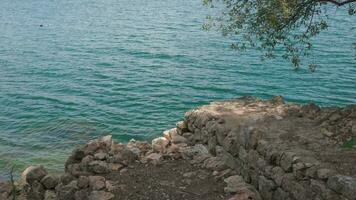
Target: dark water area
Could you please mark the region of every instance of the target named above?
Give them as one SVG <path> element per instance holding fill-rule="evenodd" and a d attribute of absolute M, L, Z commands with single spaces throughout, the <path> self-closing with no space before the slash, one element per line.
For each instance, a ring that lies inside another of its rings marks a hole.
<path fill-rule="evenodd" d="M 315 39 L 316 46 L 311 59 L 319 65 L 316 72 L 312 73 L 305 68 L 296 72 L 288 61 L 281 59 L 261 61 L 260 52 L 254 51 L 239 53 L 231 50 L 228 45 L 233 41 L 214 32 L 206 32 L 201 29 L 207 10 L 199 0 L 149 0 L 145 1 L 135 0 L 1 0 L 0 8 L 0 177 L 5 177 L 10 166 L 15 165 L 19 171 L 28 165 L 42 164 L 53 171 L 62 170 L 64 161 L 71 150 L 77 145 L 102 135 L 113 134 L 115 139 L 125 142 L 132 138 L 145 139 L 158 135 L 165 129 L 171 127 L 183 117 L 184 112 L 192 108 L 212 101 L 250 95 L 266 98 L 276 95 L 283 95 L 287 101 L 305 103 L 312 101 L 321 105 L 344 105 L 356 103 L 356 50 L 352 48 L 352 42 L 356 42 L 356 19 L 339 10 L 332 10 L 330 17 L 330 28 Z"/>

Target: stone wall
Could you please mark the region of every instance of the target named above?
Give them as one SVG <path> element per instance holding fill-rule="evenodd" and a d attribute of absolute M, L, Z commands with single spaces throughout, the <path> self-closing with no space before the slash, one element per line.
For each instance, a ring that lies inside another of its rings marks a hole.
<path fill-rule="evenodd" d="M 60 175 L 51 175 L 41 166 L 30 166 L 23 172 L 21 182 L 16 183 L 16 188 L 8 182 L 0 183 L 0 200 L 12 199 L 14 195 L 20 200 L 101 200 L 120 199 L 117 194 L 123 195 L 127 199 L 120 189 L 121 185 L 116 185 L 115 181 L 107 178 L 114 174 L 124 174 L 133 169 L 134 164 L 141 163 L 145 169 L 148 164 L 156 166 L 164 165 L 165 161 L 182 161 L 189 162 L 191 166 L 208 171 L 220 183 L 224 183 L 225 188 L 221 191 L 223 199 L 236 200 L 356 200 L 356 148 L 344 148 L 343 143 L 356 139 L 356 106 L 321 108 L 313 104 L 303 106 L 294 104 L 285 104 L 281 97 L 275 97 L 268 101 L 264 101 L 250 97 L 246 97 L 228 101 L 212 103 L 195 109 L 186 113 L 183 121 L 177 123 L 175 128 L 164 131 L 162 136 L 153 139 L 151 143 L 132 140 L 127 144 L 123 144 L 113 141 L 110 135 L 102 138 L 90 141 L 86 144 L 74 150 L 65 163 L 65 172 Z M 186 175 L 193 179 L 194 175 Z"/>
<path fill-rule="evenodd" d="M 200 143 L 207 146 L 211 154 L 216 155 L 216 148 L 221 149 L 224 156 L 230 158 L 230 166 L 248 183 L 252 184 L 261 194 L 262 199 L 269 200 L 282 200 L 293 199 L 302 200 L 311 199 L 334 200 L 343 199 L 356 200 L 356 188 L 355 169 L 356 153 L 355 148 L 348 150 L 343 150 L 338 142 L 325 133 L 325 128 L 320 124 L 330 124 L 335 118 L 335 114 L 340 115 L 338 120 L 344 121 L 348 116 L 352 124 L 356 125 L 355 117 L 356 109 L 352 108 L 332 109 L 321 109 L 313 104 L 304 106 L 285 104 L 280 97 L 276 97 L 269 101 L 261 101 L 254 98 L 246 98 L 212 104 L 198 108 L 186 113 L 184 122 L 187 126 L 188 133 L 184 133 L 188 138 L 192 145 Z M 322 115 L 327 117 L 322 121 L 317 117 Z M 352 128 L 349 134 L 355 134 Z M 347 113 L 345 109 L 352 109 Z M 339 157 L 346 157 L 344 160 Z"/>

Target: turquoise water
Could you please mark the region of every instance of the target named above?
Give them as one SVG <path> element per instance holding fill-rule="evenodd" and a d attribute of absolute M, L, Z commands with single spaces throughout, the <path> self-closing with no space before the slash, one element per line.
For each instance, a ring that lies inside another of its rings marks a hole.
<path fill-rule="evenodd" d="M 1 0 L 0 5 L 0 176 L 6 176 L 6 172 L 11 165 L 15 164 L 20 171 L 26 165 L 41 163 L 52 170 L 62 169 L 63 163 L 69 152 L 77 145 L 93 138 L 110 133 L 117 139 L 125 142 L 131 138 L 144 139 L 160 134 L 163 130 L 172 126 L 183 117 L 184 112 L 193 107 L 217 100 L 247 95 L 254 95 L 264 98 L 277 94 L 282 95 L 289 101 L 305 103 L 311 101 L 324 105 L 344 105 L 356 102 L 356 70 L 355 49 L 352 49 L 351 42 L 356 42 L 356 17 L 345 16 L 343 12 L 331 10 L 331 28 L 316 39 L 316 48 L 311 59 L 320 66 L 314 74 L 305 69 L 294 72 L 289 62 L 281 59 L 261 61 L 257 50 L 240 54 L 229 49 L 230 39 L 224 38 L 219 33 L 201 31 L 201 26 L 207 11 L 198 0 L 25 0 Z"/>

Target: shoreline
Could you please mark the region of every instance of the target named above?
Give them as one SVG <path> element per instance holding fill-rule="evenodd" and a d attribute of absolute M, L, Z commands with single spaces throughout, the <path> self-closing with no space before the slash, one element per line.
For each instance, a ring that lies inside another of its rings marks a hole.
<path fill-rule="evenodd" d="M 277 96 L 269 100 L 262 100 L 252 97 L 245 97 L 212 103 L 198 107 L 186 113 L 183 121 L 178 122 L 175 128 L 164 131 L 162 136 L 155 138 L 152 142 L 132 140 L 126 144 L 116 143 L 110 135 L 96 140 L 91 140 L 85 145 L 74 150 L 65 163 L 65 173 L 58 175 L 48 174 L 43 166 L 31 166 L 23 172 L 21 180 L 16 184 L 18 199 L 49 199 L 125 199 L 125 194 L 132 195 L 138 191 L 130 189 L 122 189 L 122 185 L 136 185 L 147 190 L 147 196 L 158 200 L 156 190 L 147 189 L 148 178 L 163 174 L 173 180 L 175 187 L 164 185 L 166 195 L 173 199 L 186 198 L 192 200 L 216 184 L 217 190 L 205 197 L 214 196 L 215 199 L 227 199 L 231 200 L 246 199 L 333 199 L 356 200 L 356 172 L 352 169 L 356 162 L 356 105 L 341 107 L 319 107 L 314 104 L 302 105 L 285 103 L 282 97 Z M 10 198 L 15 193 L 10 183 L 0 183 L 0 199 Z M 155 173 L 148 175 L 142 183 L 119 181 L 128 174 L 132 175 L 134 180 L 144 177 L 146 168 Z M 189 191 L 189 181 L 180 183 L 181 180 L 197 181 L 196 185 L 202 185 L 193 191 Z M 169 173 L 170 169 L 164 166 L 170 166 L 178 172 L 179 179 Z M 213 184 L 204 185 L 199 176 L 209 179 Z M 136 196 L 131 199 L 146 199 Z M 185 173 L 185 169 L 192 170 Z M 165 178 L 158 176 L 158 180 Z"/>

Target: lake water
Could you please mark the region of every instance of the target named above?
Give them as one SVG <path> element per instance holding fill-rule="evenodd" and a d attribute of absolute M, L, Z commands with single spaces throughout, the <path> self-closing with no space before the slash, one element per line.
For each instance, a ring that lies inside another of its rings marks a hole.
<path fill-rule="evenodd" d="M 125 142 L 131 138 L 144 139 L 159 135 L 164 129 L 174 126 L 175 122 L 182 119 L 184 112 L 194 107 L 212 101 L 248 95 L 253 95 L 266 98 L 276 95 L 282 95 L 289 101 L 305 103 L 311 101 L 324 105 L 344 105 L 356 102 L 356 50 L 352 48 L 351 42 L 356 42 L 356 16 L 350 17 L 343 12 L 331 10 L 329 30 L 315 39 L 316 47 L 311 60 L 319 65 L 316 72 L 312 73 L 305 69 L 295 72 L 289 62 L 282 59 L 261 61 L 258 51 L 251 51 L 242 54 L 229 49 L 230 39 L 222 37 L 219 33 L 202 31 L 201 26 L 207 11 L 199 0 L 9 0 L 1 0 L 0 5 L 0 177 L 5 177 L 10 166 L 15 165 L 18 170 L 22 170 L 25 166 L 41 163 L 53 171 L 61 170 L 68 154 L 75 146 L 93 138 L 110 133 L 118 140 Z"/>

